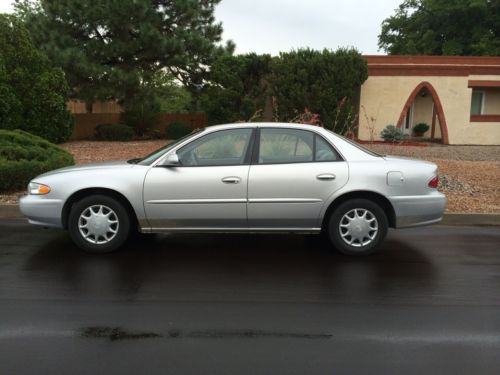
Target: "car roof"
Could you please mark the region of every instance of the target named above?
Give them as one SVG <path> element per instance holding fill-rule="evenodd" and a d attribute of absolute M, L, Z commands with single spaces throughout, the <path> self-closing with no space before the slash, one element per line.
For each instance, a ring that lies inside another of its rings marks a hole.
<path fill-rule="evenodd" d="M 251 122 L 249 123 L 245 122 L 237 123 L 217 125 L 212 126 L 205 128 L 212 130 L 217 130 L 237 128 L 244 128 L 267 127 L 281 127 L 301 129 L 308 130 L 318 130 L 323 128 L 318 126 L 307 124 L 288 123 L 276 122 Z"/>

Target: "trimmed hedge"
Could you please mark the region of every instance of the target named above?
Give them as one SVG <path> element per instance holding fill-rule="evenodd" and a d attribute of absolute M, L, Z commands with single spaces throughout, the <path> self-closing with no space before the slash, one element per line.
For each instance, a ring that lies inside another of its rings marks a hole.
<path fill-rule="evenodd" d="M 173 122 L 169 124 L 165 130 L 166 138 L 172 140 L 176 140 L 182 137 L 191 133 L 192 132 L 192 128 L 187 124 L 182 122 Z"/>
<path fill-rule="evenodd" d="M 96 127 L 95 132 L 97 140 L 112 141 L 128 141 L 132 140 L 134 136 L 134 132 L 132 128 L 128 126 L 121 124 L 101 124 Z"/>
<path fill-rule="evenodd" d="M 48 171 L 74 164 L 74 160 L 71 154 L 42 138 L 28 133 L 21 130 L 4 130 L 0 129 L 0 191 L 13 191 L 26 189 L 28 182 L 38 175 Z"/>

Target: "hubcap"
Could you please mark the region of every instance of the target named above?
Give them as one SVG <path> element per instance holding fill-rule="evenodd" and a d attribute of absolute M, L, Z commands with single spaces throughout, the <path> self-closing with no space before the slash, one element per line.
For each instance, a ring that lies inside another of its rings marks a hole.
<path fill-rule="evenodd" d="M 344 215 L 340 221 L 339 228 L 340 235 L 344 242 L 353 247 L 363 247 L 371 243 L 375 238 L 378 232 L 378 223 L 376 217 L 368 210 L 361 208 L 357 208 L 349 211 Z"/>
<path fill-rule="evenodd" d="M 78 221 L 79 231 L 83 238 L 89 242 L 95 244 L 104 244 L 110 242 L 115 237 L 118 232 L 119 226 L 119 221 L 115 212 L 109 207 L 102 205 L 93 205 L 86 208 L 81 214 Z"/>

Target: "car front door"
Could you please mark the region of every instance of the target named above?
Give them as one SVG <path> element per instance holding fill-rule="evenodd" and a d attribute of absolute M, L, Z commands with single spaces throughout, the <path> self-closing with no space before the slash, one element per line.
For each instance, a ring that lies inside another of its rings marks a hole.
<path fill-rule="evenodd" d="M 327 141 L 318 133 L 311 131 L 293 128 L 277 127 L 263 127 L 258 129 L 256 140 L 258 152 L 250 169 L 248 191 L 248 223 L 250 228 L 283 229 L 307 229 L 318 228 L 320 211 L 327 200 L 334 192 L 346 184 L 348 177 L 348 168 L 347 164 Z"/>
<path fill-rule="evenodd" d="M 180 165 L 172 166 L 157 166 L 150 169 L 146 176 L 144 184 L 144 199 L 146 215 L 153 230 L 164 229 L 192 229 L 247 228 L 247 185 L 252 141 L 254 128 L 239 128 L 215 131 L 194 140 L 176 151 Z"/>

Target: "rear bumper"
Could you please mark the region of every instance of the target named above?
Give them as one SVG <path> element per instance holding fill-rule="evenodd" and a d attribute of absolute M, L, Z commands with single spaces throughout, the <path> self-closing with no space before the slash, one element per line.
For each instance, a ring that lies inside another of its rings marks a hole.
<path fill-rule="evenodd" d="M 28 219 L 31 224 L 39 225 L 49 227 L 53 227 L 62 228 L 62 223 L 61 216 L 63 205 L 62 200 L 56 199 L 48 199 L 45 197 L 33 195 L 29 195 L 20 199 L 20 210 Z"/>
<path fill-rule="evenodd" d="M 443 216 L 447 200 L 444 194 L 437 192 L 432 193 L 434 194 L 418 196 L 405 196 L 391 197 L 389 198 L 394 208 L 396 219 L 395 228 L 403 228 L 421 226 L 434 224 L 440 222 Z"/>

